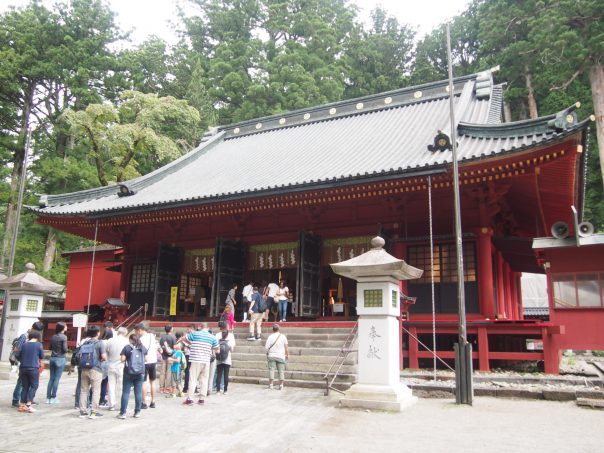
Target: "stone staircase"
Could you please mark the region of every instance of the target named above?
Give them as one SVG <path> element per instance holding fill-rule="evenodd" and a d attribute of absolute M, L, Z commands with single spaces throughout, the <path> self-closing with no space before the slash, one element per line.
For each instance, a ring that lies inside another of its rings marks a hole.
<path fill-rule="evenodd" d="M 282 324 L 281 333 L 287 336 L 289 347 L 289 360 L 285 371 L 286 386 L 325 389 L 325 381 L 323 377 L 337 357 L 352 328 L 328 327 L 287 327 L 287 324 Z M 262 336 L 262 341 L 246 341 L 249 334 L 247 327 L 236 327 L 234 332 L 237 344 L 232 357 L 233 363 L 230 372 L 230 382 L 268 385 L 268 375 L 265 345 L 266 340 L 272 332 L 264 330 Z M 357 379 L 357 353 L 350 353 L 344 362 L 333 386 L 340 390 L 347 390 Z"/>

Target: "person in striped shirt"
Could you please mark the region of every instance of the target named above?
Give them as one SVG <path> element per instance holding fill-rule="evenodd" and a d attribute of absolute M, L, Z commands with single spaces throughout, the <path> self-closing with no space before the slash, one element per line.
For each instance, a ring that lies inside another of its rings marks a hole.
<path fill-rule="evenodd" d="M 196 386 L 200 388 L 200 399 L 196 402 L 200 405 L 204 404 L 204 398 L 207 394 L 208 382 L 212 353 L 219 350 L 218 341 L 215 336 L 209 333 L 207 323 L 201 323 L 201 330 L 192 331 L 178 340 L 189 345 L 190 352 L 189 357 L 190 366 L 187 398 L 183 404 L 189 406 L 194 404 L 193 399 Z"/>

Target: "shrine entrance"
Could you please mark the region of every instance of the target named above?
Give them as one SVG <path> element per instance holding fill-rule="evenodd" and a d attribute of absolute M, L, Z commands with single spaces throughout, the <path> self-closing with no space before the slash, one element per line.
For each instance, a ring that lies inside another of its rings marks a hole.
<path fill-rule="evenodd" d="M 329 264 L 339 262 L 359 255 L 369 250 L 370 236 L 362 236 L 339 238 L 325 238 L 302 230 L 297 241 L 249 245 L 241 241 L 217 238 L 215 246 L 196 249 L 183 249 L 161 246 L 155 268 L 153 316 L 162 317 L 170 315 L 170 287 L 178 286 L 178 292 L 175 316 L 180 320 L 216 319 L 222 313 L 229 290 L 237 283 L 235 320 L 243 319 L 242 288 L 251 282 L 259 288 L 270 283 L 278 283 L 283 279 L 290 292 L 286 319 L 309 320 L 321 319 L 345 321 L 356 317 L 356 282 L 334 274 Z"/>

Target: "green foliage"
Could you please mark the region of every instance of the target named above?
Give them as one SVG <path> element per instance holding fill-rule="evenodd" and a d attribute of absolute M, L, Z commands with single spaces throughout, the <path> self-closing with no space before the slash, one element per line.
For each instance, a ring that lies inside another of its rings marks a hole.
<path fill-rule="evenodd" d="M 475 1 L 461 15 L 454 17 L 450 26 L 452 63 L 454 68 L 454 75 L 459 76 L 472 73 L 487 67 L 484 62 L 480 62 L 478 58 L 479 41 L 478 37 L 480 20 L 482 20 L 478 12 L 479 2 Z M 446 79 L 448 75 L 447 50 L 446 43 L 446 25 L 444 24 L 435 29 L 418 43 L 415 58 L 411 80 L 413 84 L 420 84 L 438 80 Z"/>
<path fill-rule="evenodd" d="M 124 181 L 149 172 L 173 160 L 193 148 L 199 135 L 198 129 L 200 120 L 199 112 L 184 101 L 169 97 L 160 97 L 154 94 L 146 94 L 134 91 L 125 91 L 122 96 L 122 101 L 117 107 L 109 104 L 89 104 L 85 110 L 77 111 L 68 108 L 61 117 L 77 141 L 89 151 L 89 157 L 96 167 L 98 180 L 101 185 Z"/>
<path fill-rule="evenodd" d="M 356 26 L 346 53 L 347 73 L 347 87 L 345 91 L 345 97 L 356 97 L 400 88 L 408 84 L 413 60 L 413 40 L 415 33 L 409 25 L 400 25 L 396 18 L 388 15 L 387 11 L 379 7 L 371 12 L 372 24 L 369 30 L 363 30 Z"/>

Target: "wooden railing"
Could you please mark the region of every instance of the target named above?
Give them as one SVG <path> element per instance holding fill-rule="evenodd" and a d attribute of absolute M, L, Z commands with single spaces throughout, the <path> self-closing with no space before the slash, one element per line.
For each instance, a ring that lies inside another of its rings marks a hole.
<path fill-rule="evenodd" d="M 525 361 L 543 361 L 546 373 L 558 373 L 557 349 L 552 344 L 553 335 L 564 334 L 564 327 L 549 322 L 529 321 L 468 321 L 467 326 L 467 334 L 476 337 L 475 349 L 472 354 L 472 358 L 478 360 L 478 368 L 482 371 L 490 371 L 490 360 Z M 402 331 L 408 334 L 409 338 L 407 350 L 402 351 L 402 355 L 409 360 L 409 368 L 419 368 L 419 359 L 432 358 L 435 354 L 440 359 L 455 359 L 455 354 L 453 350 L 438 350 L 432 351 L 419 341 L 420 335 L 432 334 L 432 327 L 431 322 L 423 321 L 404 321 Z M 528 351 L 525 346 L 522 350 L 493 351 L 488 338 L 494 335 L 501 336 L 516 337 L 522 341 L 524 347 L 526 338 L 543 341 L 543 350 L 536 350 Z M 457 321 L 436 321 L 436 336 L 457 334 Z M 426 349 L 420 351 L 420 346 Z"/>

